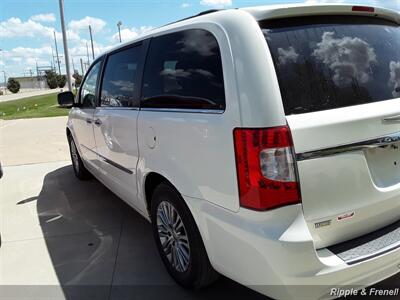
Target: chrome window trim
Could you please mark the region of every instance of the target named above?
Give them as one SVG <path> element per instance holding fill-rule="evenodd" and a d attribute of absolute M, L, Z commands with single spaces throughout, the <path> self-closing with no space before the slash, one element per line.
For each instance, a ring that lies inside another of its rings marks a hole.
<path fill-rule="evenodd" d="M 97 106 L 96 109 L 114 110 L 131 110 L 138 111 L 139 109 L 139 107 L 125 107 L 109 106 Z"/>
<path fill-rule="evenodd" d="M 312 159 L 324 157 L 336 155 L 348 152 L 361 151 L 374 148 L 381 147 L 385 147 L 395 143 L 400 143 L 400 131 L 394 133 L 382 136 L 372 139 L 348 144 L 340 145 L 333 147 L 319 149 L 305 152 L 296 154 L 297 161 L 300 161 Z"/>
<path fill-rule="evenodd" d="M 190 109 L 172 108 L 140 108 L 141 111 L 145 111 L 164 112 L 169 112 L 188 113 L 194 113 L 213 114 L 223 114 L 225 110 L 209 109 Z"/>

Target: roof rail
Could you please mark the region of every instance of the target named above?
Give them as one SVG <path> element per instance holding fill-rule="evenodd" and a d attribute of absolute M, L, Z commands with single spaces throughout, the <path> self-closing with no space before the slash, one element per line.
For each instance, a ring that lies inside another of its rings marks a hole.
<path fill-rule="evenodd" d="M 204 15 L 220 11 L 223 9 L 209 9 L 211 10 L 206 10 L 201 12 L 194 16 L 193 17 Z"/>
<path fill-rule="evenodd" d="M 205 15 L 216 12 L 223 10 L 224 9 L 211 9 L 209 10 L 203 11 L 195 15 L 191 16 L 175 21 L 166 24 L 159 27 L 160 28 L 173 24 L 190 19 L 200 16 Z"/>

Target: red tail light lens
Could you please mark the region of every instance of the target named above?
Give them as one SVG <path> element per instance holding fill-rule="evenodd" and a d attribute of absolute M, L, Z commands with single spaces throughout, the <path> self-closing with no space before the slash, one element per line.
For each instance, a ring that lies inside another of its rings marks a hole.
<path fill-rule="evenodd" d="M 352 9 L 352 11 L 365 12 L 373 12 L 376 10 L 372 7 L 362 6 L 353 6 Z"/>
<path fill-rule="evenodd" d="M 239 189 L 240 203 L 242 207 L 258 210 L 266 210 L 300 202 L 300 193 L 296 171 L 293 144 L 289 127 L 286 126 L 261 129 L 248 129 L 236 128 L 234 131 L 234 137 L 236 161 Z"/>

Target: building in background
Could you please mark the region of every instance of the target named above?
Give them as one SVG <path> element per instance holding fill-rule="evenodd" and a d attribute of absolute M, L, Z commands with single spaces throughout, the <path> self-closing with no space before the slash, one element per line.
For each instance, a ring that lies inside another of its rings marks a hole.
<path fill-rule="evenodd" d="M 30 90 L 47 89 L 49 88 L 47 84 L 46 79 L 44 76 L 26 76 L 22 77 L 12 77 L 21 83 L 20 84 L 20 89 L 23 90 Z"/>

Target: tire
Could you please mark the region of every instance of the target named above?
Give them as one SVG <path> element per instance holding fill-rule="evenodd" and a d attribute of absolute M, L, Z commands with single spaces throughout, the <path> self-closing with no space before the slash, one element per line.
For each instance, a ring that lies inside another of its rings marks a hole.
<path fill-rule="evenodd" d="M 156 188 L 153 194 L 151 204 L 151 216 L 153 233 L 158 250 L 167 270 L 173 279 L 180 285 L 186 288 L 194 289 L 198 289 L 206 286 L 218 279 L 219 275 L 212 267 L 209 260 L 201 237 L 195 222 L 189 210 L 184 201 L 176 190 L 171 186 L 165 183 L 161 183 Z M 165 245 L 170 245 L 170 251 L 163 249 L 162 242 Z M 173 218 L 175 225 L 173 230 L 169 222 Z M 177 253 L 176 257 L 175 263 L 173 257 L 173 253 Z M 189 257 L 185 260 L 185 254 L 185 249 Z"/>
<path fill-rule="evenodd" d="M 80 156 L 75 143 L 72 137 L 69 134 L 68 139 L 72 164 L 74 171 L 76 177 L 81 180 L 86 180 L 92 178 L 92 176 L 90 172 L 86 169 Z"/>

